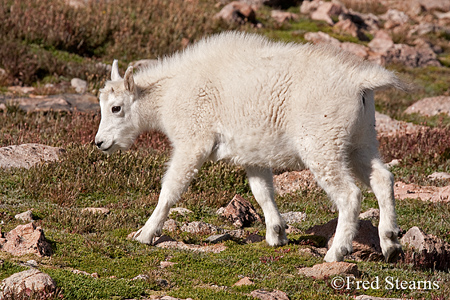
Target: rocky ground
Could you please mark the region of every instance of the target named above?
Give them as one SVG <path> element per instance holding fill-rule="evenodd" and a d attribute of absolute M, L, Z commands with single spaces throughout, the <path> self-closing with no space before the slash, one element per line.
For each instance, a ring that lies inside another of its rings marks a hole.
<path fill-rule="evenodd" d="M 414 0 L 409 2 L 378 0 L 389 9 L 381 14 L 356 11 L 346 6 L 353 1 L 298 1 L 297 6 L 288 10 L 270 9 L 270 17 L 277 23 L 295 22 L 302 18 L 325 22 L 325 31 L 306 32 L 301 29 L 291 34 L 313 43 L 327 43 L 343 49 L 381 65 L 403 68 L 447 67 L 449 63 L 450 9 L 450 2 L 443 0 L 426 1 Z M 178 249 L 195 252 L 210 253 L 221 253 L 227 249 L 227 241 L 236 241 L 249 244 L 262 242 L 265 238 L 259 232 L 251 233 L 244 228 L 264 221 L 251 203 L 237 193 L 234 198 L 216 212 L 220 218 L 233 225 L 234 229 L 201 221 L 180 221 L 181 216 L 192 214 L 191 210 L 179 208 L 171 211 L 171 217 L 165 224 L 164 235 L 155 241 L 155 246 L 162 249 Z M 88 89 L 89 82 L 75 77 L 69 82 L 36 87 L 6 86 L 0 97 L 0 111 L 22 110 L 29 114 L 55 112 L 72 114 L 77 112 L 98 114 L 99 107 L 95 91 Z M 376 117 L 379 139 L 413 135 L 430 130 L 429 126 L 405 121 L 408 115 L 421 117 L 446 116 L 450 115 L 450 97 L 447 91 L 442 94 L 419 99 L 401 112 L 402 118 L 398 120 L 377 111 Z M 403 231 L 402 243 L 407 251 L 402 259 L 407 264 L 449 272 L 450 245 L 442 239 L 415 226 Z M 29 255 L 39 257 L 51 257 L 53 253 L 52 245 L 46 240 L 43 227 L 37 226 L 32 209 L 14 216 L 22 224 L 7 232 L 0 231 L 0 250 L 11 256 Z M 15 273 L 3 280 L 0 286 L 0 299 L 18 299 L 25 296 L 49 298 L 59 294 L 55 281 L 50 276 L 39 270 L 39 263 L 32 259 L 22 263 L 27 270 Z M 4 169 L 33 168 L 47 162 L 57 162 L 66 149 L 35 143 L 17 145 L 6 145 L 0 148 L 0 167 Z M 428 175 L 429 182 L 437 182 L 436 186 L 396 181 L 394 189 L 396 200 L 410 199 L 433 203 L 446 203 L 450 201 L 450 173 L 436 171 Z M 301 211 L 288 211 L 282 215 L 288 223 L 288 234 L 303 233 L 326 240 L 323 244 L 315 242 L 313 238 L 295 242 L 305 247 L 300 251 L 312 257 L 322 258 L 332 240 L 337 220 L 333 220 L 321 225 L 312 226 L 303 232 L 296 226 L 308 219 L 308 213 Z M 378 261 L 382 259 L 376 225 L 379 217 L 379 211 L 374 207 L 367 210 L 360 215 L 360 228 L 354 243 L 354 253 L 346 259 L 356 262 L 365 261 Z M 222 0 L 216 4 L 222 9 L 213 17 L 244 24 L 252 24 L 253 29 L 264 28 L 260 20 L 264 8 L 273 1 L 255 0 L 230 1 Z M 309 170 L 280 172 L 273 176 L 277 194 L 281 197 L 289 197 L 299 192 L 320 190 Z M 348 262 L 334 263 L 318 263 L 311 267 L 298 267 L 298 275 L 326 281 L 334 276 L 362 276 L 357 264 Z M 270 291 L 249 288 L 247 295 L 260 299 L 289 299 L 287 292 L 275 289 Z M 182 233 L 207 236 L 203 243 L 175 240 L 170 236 Z M 108 217 L 110 210 L 105 207 L 85 207 L 82 213 Z M 235 282 L 233 286 L 254 286 L 253 279 L 246 276 Z M 98 278 L 99 274 L 71 268 L 73 274 Z M 175 263 L 168 260 L 160 260 L 158 269 L 171 268 Z M 261 263 L 281 259 L 282 253 L 275 257 L 260 257 Z M 397 159 L 387 162 L 392 169 L 401 164 L 401 160 Z M 148 299 L 179 299 L 164 295 L 154 295 Z M 360 295 L 355 299 L 389 299 L 370 296 Z M 80 6 L 85 5 L 83 1 L 69 1 L 69 5 Z M 132 280 L 147 280 L 145 273 Z M 139 67 L 152 61 L 134 62 Z M 367 7 L 375 6 L 375 1 L 366 1 Z M 274 1 L 276 6 L 284 5 L 283 1 Z M 337 39 L 335 35 L 343 35 L 346 39 Z M 218 291 L 226 287 L 214 286 Z M 0 266 L 6 263 L 0 259 Z"/>

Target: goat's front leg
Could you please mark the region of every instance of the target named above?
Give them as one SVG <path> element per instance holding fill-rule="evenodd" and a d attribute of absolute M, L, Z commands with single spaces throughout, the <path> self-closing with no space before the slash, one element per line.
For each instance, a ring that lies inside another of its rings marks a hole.
<path fill-rule="evenodd" d="M 190 183 L 198 171 L 204 161 L 204 154 L 197 154 L 202 151 L 194 152 L 190 149 L 185 151 L 180 150 L 175 152 L 172 158 L 167 171 L 163 178 L 161 191 L 157 205 L 151 216 L 143 227 L 134 235 L 134 239 L 142 243 L 148 244 L 152 244 L 153 238 L 161 235 L 163 226 L 171 207 L 177 203 L 183 193 L 188 187 Z"/>
<path fill-rule="evenodd" d="M 281 246 L 287 244 L 288 240 L 286 236 L 285 227 L 286 225 L 279 212 L 276 204 L 274 200 L 273 179 L 272 171 L 270 169 L 266 169 L 255 167 L 246 167 L 246 170 L 250 186 L 253 194 L 256 200 L 261 207 L 265 216 L 266 228 L 266 242 L 271 246 Z"/>

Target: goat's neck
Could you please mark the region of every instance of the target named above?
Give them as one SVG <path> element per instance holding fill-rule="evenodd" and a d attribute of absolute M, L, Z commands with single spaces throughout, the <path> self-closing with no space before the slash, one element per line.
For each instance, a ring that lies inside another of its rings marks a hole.
<path fill-rule="evenodd" d="M 143 131 L 157 130 L 165 132 L 163 127 L 162 129 L 162 125 L 160 113 L 160 103 L 159 99 L 161 98 L 161 83 L 159 82 L 143 85 L 137 85 L 138 91 L 138 101 L 136 109 L 137 114 L 139 118 L 139 128 Z"/>

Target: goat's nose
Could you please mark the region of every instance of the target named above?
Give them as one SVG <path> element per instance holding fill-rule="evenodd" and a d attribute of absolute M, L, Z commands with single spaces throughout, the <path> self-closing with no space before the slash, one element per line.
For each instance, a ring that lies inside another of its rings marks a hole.
<path fill-rule="evenodd" d="M 96 145 L 99 149 L 103 143 L 103 141 L 100 141 L 96 143 Z"/>

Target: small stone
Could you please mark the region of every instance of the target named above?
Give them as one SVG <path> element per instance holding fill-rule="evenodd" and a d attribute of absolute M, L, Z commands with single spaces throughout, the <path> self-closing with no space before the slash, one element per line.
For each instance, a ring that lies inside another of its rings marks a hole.
<path fill-rule="evenodd" d="M 365 212 L 361 213 L 359 216 L 360 219 L 378 219 L 380 215 L 380 211 L 379 209 L 371 208 Z"/>
<path fill-rule="evenodd" d="M 82 213 L 89 212 L 87 213 L 100 214 L 109 214 L 110 210 L 106 208 L 100 208 L 88 207 L 90 208 L 86 208 L 82 209 Z"/>
<path fill-rule="evenodd" d="M 278 290 L 274 290 L 271 292 L 270 292 L 263 290 L 254 290 L 256 291 L 252 291 L 250 295 L 255 298 L 257 298 L 263 300 L 289 300 L 289 298 L 286 293 L 283 292 Z"/>
<path fill-rule="evenodd" d="M 148 280 L 149 278 L 149 276 L 147 275 L 142 274 L 138 275 L 131 279 L 134 280 Z"/>
<path fill-rule="evenodd" d="M 236 194 L 229 204 L 225 208 L 223 216 L 230 220 L 237 228 L 241 228 L 247 226 L 248 226 L 257 221 L 262 222 L 261 218 L 254 208 L 251 203 L 242 197 L 240 195 Z"/>
<path fill-rule="evenodd" d="M 253 285 L 254 283 L 255 282 L 251 281 L 249 277 L 244 277 L 241 279 L 232 286 L 240 286 Z"/>
<path fill-rule="evenodd" d="M 169 215 L 171 215 L 173 213 L 178 214 L 184 216 L 189 215 L 187 214 L 191 214 L 194 212 L 190 210 L 185 208 L 179 207 L 175 207 L 177 208 L 171 208 L 169 211 Z"/>
<path fill-rule="evenodd" d="M 181 231 L 188 232 L 194 234 L 200 234 L 204 235 L 217 233 L 219 230 L 219 228 L 213 225 L 203 222 L 199 221 L 195 221 L 187 224 L 185 224 L 181 227 Z"/>
<path fill-rule="evenodd" d="M 177 221 L 173 219 L 168 219 L 170 220 L 165 221 L 163 228 L 163 230 L 166 230 L 170 232 L 176 232 L 178 229 L 178 223 Z"/>
<path fill-rule="evenodd" d="M 285 213 L 280 214 L 287 224 L 301 223 L 301 222 L 305 221 L 306 217 L 306 213 L 302 212 L 289 212 Z"/>
<path fill-rule="evenodd" d="M 436 172 L 428 176 L 429 179 L 436 180 L 445 180 L 450 179 L 450 174 L 445 172 Z"/>
<path fill-rule="evenodd" d="M 33 211 L 29 210 L 28 211 L 15 215 L 15 219 L 17 219 L 24 222 L 32 222 L 33 220 L 32 212 Z"/>
<path fill-rule="evenodd" d="M 223 234 L 214 235 L 209 237 L 205 240 L 205 241 L 213 244 L 223 242 L 228 240 L 231 239 L 231 235 L 227 233 Z"/>
<path fill-rule="evenodd" d="M 161 261 L 160 263 L 160 267 L 163 268 L 165 268 L 170 267 L 176 264 L 177 264 L 177 263 L 166 261 Z"/>
<path fill-rule="evenodd" d="M 299 274 L 304 275 L 308 277 L 313 277 L 317 279 L 322 279 L 333 276 L 338 275 L 353 275 L 358 278 L 359 272 L 356 264 L 352 263 L 344 262 L 332 262 L 330 263 L 324 263 L 315 265 L 312 267 L 307 267 L 299 269 Z"/>
<path fill-rule="evenodd" d="M 73 78 L 71 81 L 71 85 L 75 90 L 77 93 L 82 94 L 86 92 L 87 90 L 87 82 L 84 80 L 77 78 Z"/>
<path fill-rule="evenodd" d="M 402 300 L 402 298 L 386 298 L 371 296 L 365 295 L 361 295 L 354 298 L 357 300 Z"/>

